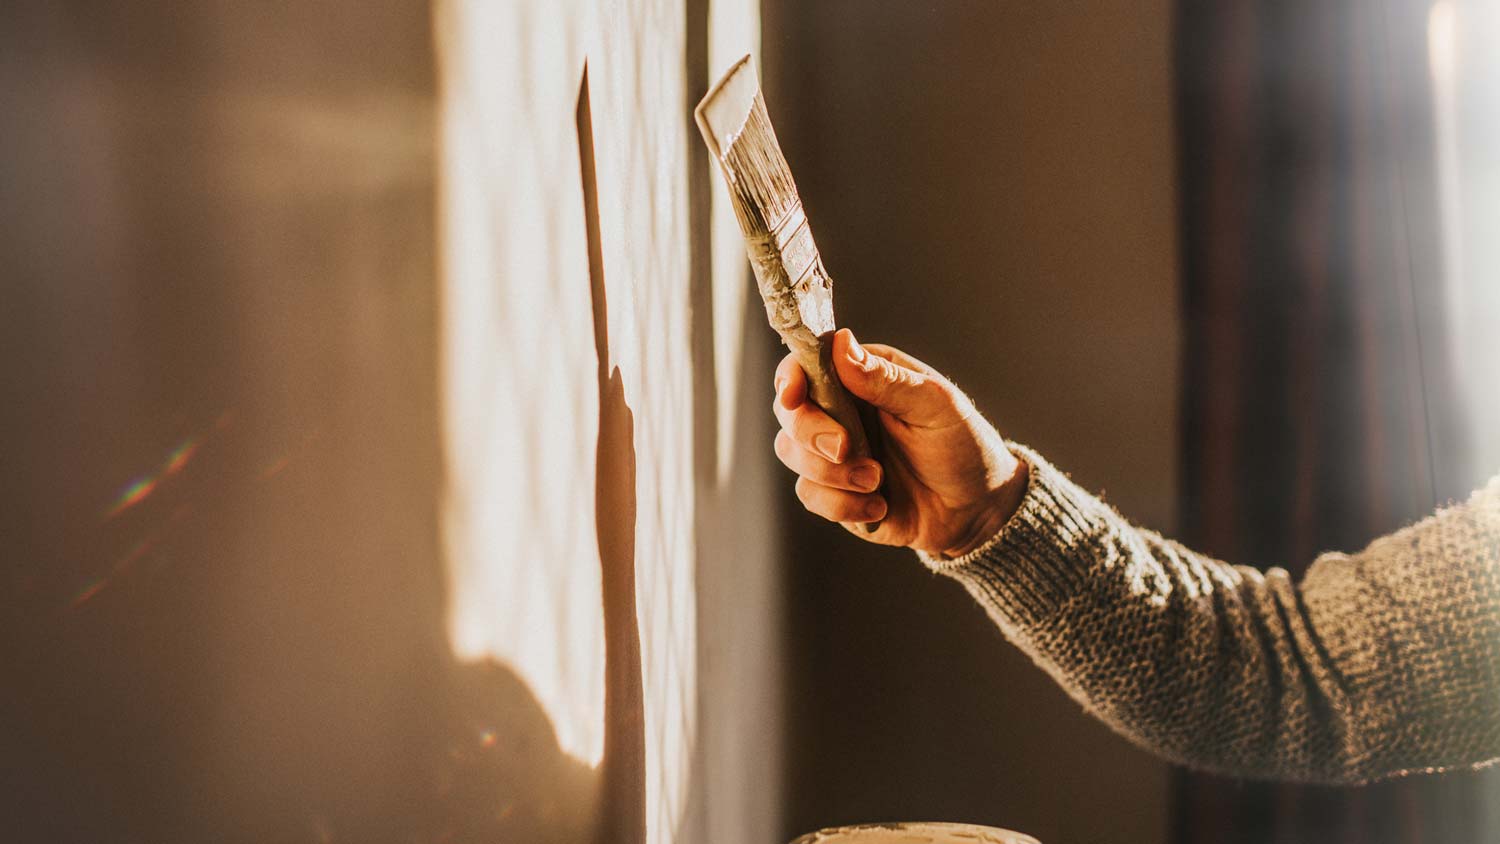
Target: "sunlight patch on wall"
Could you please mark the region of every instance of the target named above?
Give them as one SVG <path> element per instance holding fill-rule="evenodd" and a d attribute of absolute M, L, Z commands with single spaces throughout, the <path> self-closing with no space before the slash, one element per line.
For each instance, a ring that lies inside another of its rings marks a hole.
<path fill-rule="evenodd" d="M 1452 344 L 1450 351 L 1470 430 L 1475 432 L 1472 455 L 1480 475 L 1500 471 L 1500 415 L 1500 390 L 1495 390 L 1494 372 L 1500 369 L 1500 334 L 1493 329 L 1500 320 L 1500 244 L 1492 234 L 1500 224 L 1500 59 L 1491 47 L 1500 34 L 1500 8 L 1488 0 L 1437 0 L 1430 8 L 1428 18 L 1428 58 L 1432 97 L 1442 252 Z"/>
<path fill-rule="evenodd" d="M 449 577 L 449 633 L 454 651 L 464 659 L 491 658 L 512 668 L 526 680 L 551 718 L 562 750 L 594 766 L 603 756 L 603 642 L 600 568 L 594 519 L 594 440 L 598 424 L 596 365 L 575 111 L 583 51 L 573 14 L 531 13 L 515 4 L 444 3 L 437 22 L 442 79 L 442 369 L 446 487 L 442 518 Z"/>
<path fill-rule="evenodd" d="M 690 758 L 697 727 L 697 621 L 693 459 L 694 379 L 690 338 L 691 238 L 695 236 L 688 208 L 688 91 L 684 77 L 685 17 L 681 2 L 652 1 L 600 4 L 597 42 L 588 48 L 604 278 L 608 290 L 610 358 L 619 369 L 635 420 L 636 499 L 635 572 L 644 722 L 647 841 L 671 841 L 688 800 Z"/>
<path fill-rule="evenodd" d="M 742 333 L 751 281 L 742 235 L 716 163 L 710 159 L 707 163 L 711 188 L 711 249 L 712 259 L 714 356 L 717 414 L 715 479 L 721 489 L 726 482 L 731 468 L 738 409 L 736 399 L 742 377 Z M 736 0 L 732 2 L 716 2 L 710 5 L 708 71 L 711 80 L 715 80 L 745 54 L 759 51 L 759 8 L 757 3 Z M 752 378 L 766 378 L 766 374 L 751 374 Z M 749 315 L 759 323 L 759 312 Z"/>
<path fill-rule="evenodd" d="M 690 264 L 693 230 L 688 209 L 688 85 L 683 73 L 685 26 L 681 2 L 580 3 L 567 10 L 454 0 L 440 18 L 444 92 L 444 397 L 446 464 L 444 532 L 450 575 L 450 636 L 458 655 L 504 662 L 527 681 L 553 721 L 562 750 L 638 782 L 648 841 L 672 841 L 689 797 L 689 769 L 698 716 L 694 480 L 694 378 L 690 340 Z M 724 354 L 737 357 L 738 325 L 725 332 Z M 633 665 L 618 665 L 616 656 L 638 639 Z"/>
<path fill-rule="evenodd" d="M 680 0 L 508 4 L 448 0 L 436 19 L 442 78 L 442 388 L 445 461 L 443 532 L 449 579 L 449 634 L 455 654 L 466 660 L 493 659 L 520 674 L 545 709 L 563 751 L 598 768 L 605 793 L 642 809 L 647 842 L 681 841 L 689 802 L 709 799 L 692 777 L 700 714 L 698 565 L 733 566 L 739 553 L 724 537 L 697 535 L 695 393 L 710 382 L 693 371 L 693 238 L 712 239 L 712 321 L 720 479 L 728 469 L 735 431 L 748 278 L 743 243 L 721 190 L 713 196 L 709 229 L 700 232 L 689 209 L 690 143 L 699 143 L 688 107 L 702 86 L 684 76 L 687 16 Z M 711 4 L 708 60 L 719 65 L 755 46 L 757 9 L 751 0 Z"/>

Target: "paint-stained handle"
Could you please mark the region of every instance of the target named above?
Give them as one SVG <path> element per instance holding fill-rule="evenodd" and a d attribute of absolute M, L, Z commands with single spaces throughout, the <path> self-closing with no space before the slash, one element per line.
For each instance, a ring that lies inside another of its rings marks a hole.
<path fill-rule="evenodd" d="M 802 346 L 792 346 L 795 354 L 807 377 L 809 398 L 845 429 L 850 438 L 845 460 L 877 457 L 872 439 L 879 434 L 878 422 L 871 407 L 853 396 L 841 383 L 832 362 L 832 332 L 819 336 L 815 350 Z M 863 524 L 866 533 L 874 533 L 879 527 L 880 521 Z"/>

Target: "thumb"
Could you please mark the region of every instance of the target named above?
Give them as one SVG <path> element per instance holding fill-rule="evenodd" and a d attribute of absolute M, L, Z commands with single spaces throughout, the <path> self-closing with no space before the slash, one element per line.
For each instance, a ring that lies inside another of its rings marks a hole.
<path fill-rule="evenodd" d="M 906 366 L 861 345 L 848 329 L 839 329 L 833 340 L 833 362 L 840 380 L 853 395 L 911 425 L 923 427 L 937 427 L 961 421 L 963 415 L 955 398 L 958 391 L 941 376 Z"/>

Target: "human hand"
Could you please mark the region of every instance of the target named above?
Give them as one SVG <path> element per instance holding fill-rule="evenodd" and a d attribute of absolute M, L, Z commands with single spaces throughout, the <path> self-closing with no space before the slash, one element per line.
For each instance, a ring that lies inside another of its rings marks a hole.
<path fill-rule="evenodd" d="M 876 408 L 880 422 L 878 459 L 846 460 L 850 438 L 839 424 L 807 399 L 807 377 L 790 353 L 776 370 L 774 411 L 781 427 L 774 444 L 778 459 L 799 475 L 795 490 L 807 510 L 848 527 L 857 535 L 880 544 L 906 546 L 947 557 L 962 556 L 992 537 L 1018 508 L 1027 484 L 1027 464 L 1010 453 L 997 431 L 977 411 L 968 397 L 931 367 L 893 347 L 878 344 L 860 345 L 848 329 L 840 329 L 833 339 L 832 359 L 838 375 L 848 392 Z M 873 521 L 881 522 L 872 534 L 857 525 Z"/>

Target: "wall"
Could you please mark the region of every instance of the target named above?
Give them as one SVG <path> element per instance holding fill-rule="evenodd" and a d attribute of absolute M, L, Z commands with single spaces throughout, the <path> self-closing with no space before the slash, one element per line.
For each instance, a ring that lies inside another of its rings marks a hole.
<path fill-rule="evenodd" d="M 1169 3 L 802 2 L 767 2 L 764 39 L 771 108 L 837 289 L 840 320 L 867 338 L 900 345 L 954 377 L 1005 435 L 1036 447 L 1143 524 L 1170 531 L 1176 504 L 1177 299 Z M 834 822 L 921 817 L 988 822 L 1029 832 L 1047 842 L 1156 842 L 1165 838 L 1168 769 L 1095 723 L 1001 638 L 961 588 L 928 575 L 909 554 L 865 547 L 800 512 L 787 480 L 789 586 L 788 832 Z"/>
<path fill-rule="evenodd" d="M 529 687 L 555 729 L 560 756 L 597 769 L 600 823 L 625 841 L 762 841 L 776 825 L 777 757 L 763 751 L 777 731 L 776 596 L 766 458 L 756 446 L 769 437 L 765 415 L 740 411 L 741 372 L 769 371 L 769 333 L 743 305 L 750 294 L 741 244 L 713 235 L 734 224 L 690 119 L 691 107 L 707 88 L 709 67 L 721 69 L 755 46 L 758 16 L 750 3 L 519 4 L 448 2 L 438 19 L 444 85 L 443 130 L 445 460 L 444 537 L 451 567 L 450 635 L 462 657 L 510 665 Z"/>
<path fill-rule="evenodd" d="M 1 533 L 4 537 L 0 736 L 0 829 L 27 841 L 769 841 L 779 825 L 777 616 L 765 414 L 740 413 L 747 372 L 770 371 L 772 339 L 745 302 L 744 259 L 713 249 L 726 224 L 688 110 L 718 67 L 754 44 L 756 15 L 751 3 L 344 2 L 244 4 L 195 0 L 157 9 L 122 3 L 8 3 L 0 13 L 0 218 L 4 272 Z"/>

